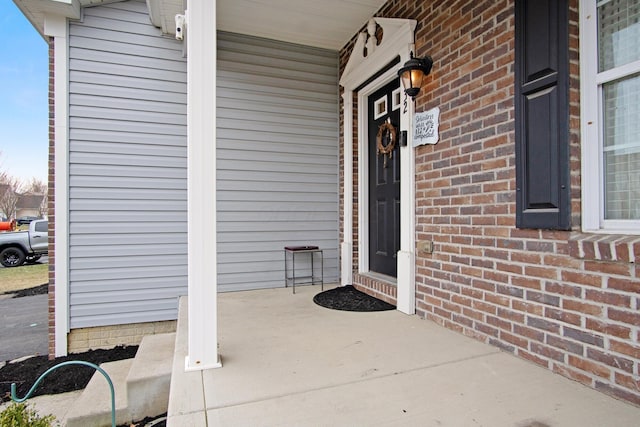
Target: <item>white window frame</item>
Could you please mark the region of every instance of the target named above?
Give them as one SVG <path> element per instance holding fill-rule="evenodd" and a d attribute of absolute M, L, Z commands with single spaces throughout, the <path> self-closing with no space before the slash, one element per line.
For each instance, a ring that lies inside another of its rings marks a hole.
<path fill-rule="evenodd" d="M 374 120 L 376 120 L 382 117 L 388 113 L 387 96 L 386 94 L 374 102 Z"/>
<path fill-rule="evenodd" d="M 400 108 L 402 104 L 402 98 L 401 87 L 398 88 L 392 92 L 392 97 L 391 95 L 392 101 L 392 111 L 394 111 Z"/>
<path fill-rule="evenodd" d="M 598 73 L 598 35 L 597 23 L 598 19 L 597 2 L 593 0 L 580 0 L 580 97 L 581 119 L 581 151 L 582 160 L 581 165 L 582 227 L 583 232 L 599 232 L 613 234 L 640 234 L 640 220 L 604 220 L 604 182 L 602 162 L 602 121 L 603 114 L 602 107 L 603 103 L 602 88 L 603 84 L 640 72 L 640 60 L 614 69 Z"/>

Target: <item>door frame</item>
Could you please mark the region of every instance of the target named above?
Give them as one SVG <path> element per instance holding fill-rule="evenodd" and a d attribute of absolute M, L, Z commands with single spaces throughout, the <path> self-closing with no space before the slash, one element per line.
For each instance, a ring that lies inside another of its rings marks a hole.
<path fill-rule="evenodd" d="M 370 199 L 369 194 L 369 164 L 368 157 L 370 148 L 369 139 L 369 124 L 368 97 L 376 91 L 397 78 L 397 67 L 393 67 L 358 92 L 358 115 L 358 199 L 359 203 L 358 216 L 358 271 L 361 275 L 370 273 L 369 257 L 370 253 L 369 248 L 369 203 Z M 403 181 L 402 171 L 403 165 L 401 156 L 401 207 L 402 205 L 402 179 Z M 399 132 L 406 129 L 402 128 L 397 131 Z"/>
<path fill-rule="evenodd" d="M 354 91 L 399 56 L 401 65 L 410 59 L 410 55 L 414 50 L 414 33 L 417 21 L 408 19 L 388 18 L 372 18 L 369 24 L 379 24 L 383 30 L 383 40 L 377 45 L 372 34 L 363 31 L 359 35 L 339 83 L 343 88 L 343 140 L 344 146 L 343 201 L 343 228 L 341 248 L 341 281 L 344 286 L 353 283 L 353 186 L 354 182 L 353 159 L 353 122 L 354 114 L 353 95 Z M 406 111 L 402 108 L 400 116 L 400 130 L 407 130 L 407 145 L 400 147 L 401 177 L 401 225 L 400 250 L 397 254 L 397 310 L 407 314 L 415 314 L 415 154 L 413 146 L 411 127 L 415 113 L 414 103 L 408 99 Z M 397 67 L 392 67 L 363 89 L 358 91 L 358 135 L 362 135 L 363 111 L 361 97 L 373 90 L 370 86 L 391 80 L 397 73 Z M 361 252 L 363 235 L 361 231 L 363 202 L 358 198 L 358 250 Z M 359 138 L 358 167 L 362 172 L 362 165 L 360 144 L 365 138 Z M 364 256 L 359 252 L 358 272 L 367 274 L 369 270 L 363 271 L 361 263 Z M 362 197 L 360 184 L 357 197 Z M 358 180 L 362 179 L 359 171 Z M 368 25 L 374 29 L 376 25 Z"/>

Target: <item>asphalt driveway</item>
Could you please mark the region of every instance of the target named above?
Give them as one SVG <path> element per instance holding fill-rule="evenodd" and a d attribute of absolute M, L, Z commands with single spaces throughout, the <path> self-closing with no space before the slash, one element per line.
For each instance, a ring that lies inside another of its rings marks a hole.
<path fill-rule="evenodd" d="M 47 294 L 15 298 L 0 296 L 0 362 L 10 360 L 29 355 L 46 355 L 48 351 Z"/>

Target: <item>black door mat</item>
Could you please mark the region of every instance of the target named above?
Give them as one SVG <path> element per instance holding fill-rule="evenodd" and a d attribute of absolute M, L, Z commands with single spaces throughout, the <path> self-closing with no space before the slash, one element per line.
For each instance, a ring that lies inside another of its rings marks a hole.
<path fill-rule="evenodd" d="M 356 289 L 351 285 L 347 285 L 334 288 L 320 293 L 314 296 L 313 301 L 320 306 L 332 309 L 345 311 L 366 312 L 393 310 L 397 307 L 364 293 Z"/>

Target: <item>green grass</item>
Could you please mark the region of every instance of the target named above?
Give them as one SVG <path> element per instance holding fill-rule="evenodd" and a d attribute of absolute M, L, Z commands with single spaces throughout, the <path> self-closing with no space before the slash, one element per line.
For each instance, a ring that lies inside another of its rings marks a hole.
<path fill-rule="evenodd" d="M 24 264 L 24 266 L 8 268 L 0 268 L 0 294 L 10 291 L 32 288 L 43 284 L 48 283 L 48 264 Z"/>

